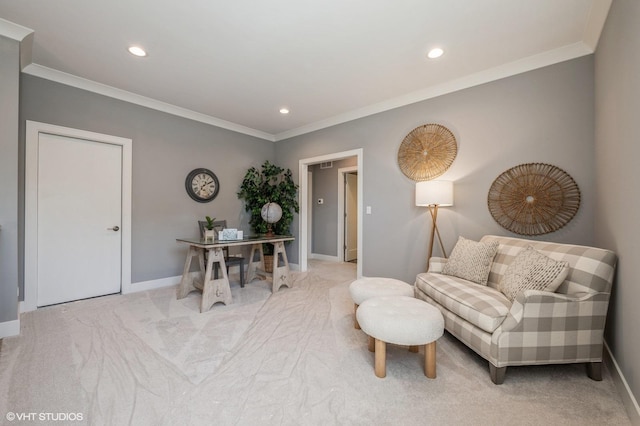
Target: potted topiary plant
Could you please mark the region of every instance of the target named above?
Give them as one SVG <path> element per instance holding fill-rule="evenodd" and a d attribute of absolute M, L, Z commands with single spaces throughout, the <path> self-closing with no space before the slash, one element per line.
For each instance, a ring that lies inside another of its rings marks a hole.
<path fill-rule="evenodd" d="M 205 218 L 206 220 L 204 236 L 205 242 L 208 241 L 212 241 L 212 243 L 215 239 L 215 235 L 214 224 L 215 218 L 211 218 L 210 216 L 206 216 Z"/>
<path fill-rule="evenodd" d="M 293 219 L 293 214 L 299 212 L 299 207 L 297 199 L 297 187 L 292 178 L 292 173 L 290 169 L 285 169 L 266 161 L 259 170 L 253 166 L 248 170 L 244 178 L 237 196 L 245 201 L 245 210 L 251 214 L 249 222 L 254 232 L 261 234 L 267 234 L 271 225 L 272 233 L 279 235 L 290 235 L 290 226 Z M 269 224 L 264 220 L 261 213 L 263 206 L 268 203 L 277 203 L 282 210 L 281 219 L 275 223 Z M 263 248 L 266 257 L 272 255 L 273 246 L 267 243 Z M 265 267 L 273 263 L 265 259 Z"/>

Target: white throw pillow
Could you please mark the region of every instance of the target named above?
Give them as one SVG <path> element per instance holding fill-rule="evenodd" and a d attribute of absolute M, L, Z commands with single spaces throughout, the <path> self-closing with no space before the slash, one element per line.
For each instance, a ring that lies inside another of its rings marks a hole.
<path fill-rule="evenodd" d="M 444 266 L 442 274 L 454 276 L 468 280 L 486 286 L 493 259 L 497 251 L 499 244 L 497 240 L 486 243 L 466 239 L 460 236 L 449 258 Z"/>
<path fill-rule="evenodd" d="M 518 253 L 506 270 L 498 286 L 498 290 L 502 292 L 509 299 L 513 301 L 518 293 L 528 289 L 555 292 L 566 278 L 569 271 L 569 266 L 568 262 L 562 262 L 554 260 L 536 250 L 530 245 Z"/>

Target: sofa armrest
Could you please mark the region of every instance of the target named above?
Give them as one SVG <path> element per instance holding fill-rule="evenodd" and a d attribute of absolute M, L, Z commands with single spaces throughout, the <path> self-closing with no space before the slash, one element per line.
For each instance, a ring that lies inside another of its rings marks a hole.
<path fill-rule="evenodd" d="M 442 273 L 443 268 L 446 263 L 448 259 L 447 258 L 439 257 L 431 257 L 429 260 L 428 268 L 428 272 L 438 273 Z"/>
<path fill-rule="evenodd" d="M 547 332 L 570 331 L 581 331 L 585 329 L 603 329 L 609 302 L 609 293 L 586 292 L 569 295 L 535 290 L 526 290 L 516 296 L 509 313 L 498 330 L 502 332 L 525 331 L 531 331 L 538 330 Z M 589 319 L 581 322 L 580 318 Z M 572 319 L 567 321 L 567 317 Z"/>
<path fill-rule="evenodd" d="M 602 362 L 604 328 L 610 295 L 602 292 L 584 293 L 570 295 L 538 291 L 528 290 L 517 296 L 508 315 L 500 326 L 496 329 L 491 337 L 490 362 L 497 368 L 510 365 L 519 365 L 576 362 Z"/>

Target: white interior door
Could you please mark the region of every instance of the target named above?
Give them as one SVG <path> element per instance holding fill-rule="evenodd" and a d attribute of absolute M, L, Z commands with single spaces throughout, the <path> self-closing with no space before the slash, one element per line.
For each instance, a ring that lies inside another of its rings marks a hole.
<path fill-rule="evenodd" d="M 91 297 L 121 292 L 122 210 L 122 146 L 118 145 L 49 134 L 40 133 L 38 147 L 37 206 L 37 274 L 38 278 L 37 307 Z"/>
<path fill-rule="evenodd" d="M 358 177 L 356 173 L 345 174 L 345 261 L 349 262 L 357 259 L 357 243 L 358 239 L 357 228 L 357 215 L 357 181 Z"/>

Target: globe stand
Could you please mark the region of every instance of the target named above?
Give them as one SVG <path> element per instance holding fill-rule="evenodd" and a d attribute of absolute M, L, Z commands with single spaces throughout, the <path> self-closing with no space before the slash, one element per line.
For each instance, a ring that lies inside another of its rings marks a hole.
<path fill-rule="evenodd" d="M 264 235 L 268 237 L 272 237 L 275 235 L 273 231 L 273 224 L 278 222 L 282 216 L 282 209 L 277 203 L 269 202 L 264 205 L 261 210 L 261 216 L 263 220 L 267 223 L 267 233 Z"/>
<path fill-rule="evenodd" d="M 272 224 L 270 223 L 268 223 L 267 228 L 267 233 L 264 235 L 267 237 L 271 237 L 275 236 L 275 235 L 272 228 Z"/>

